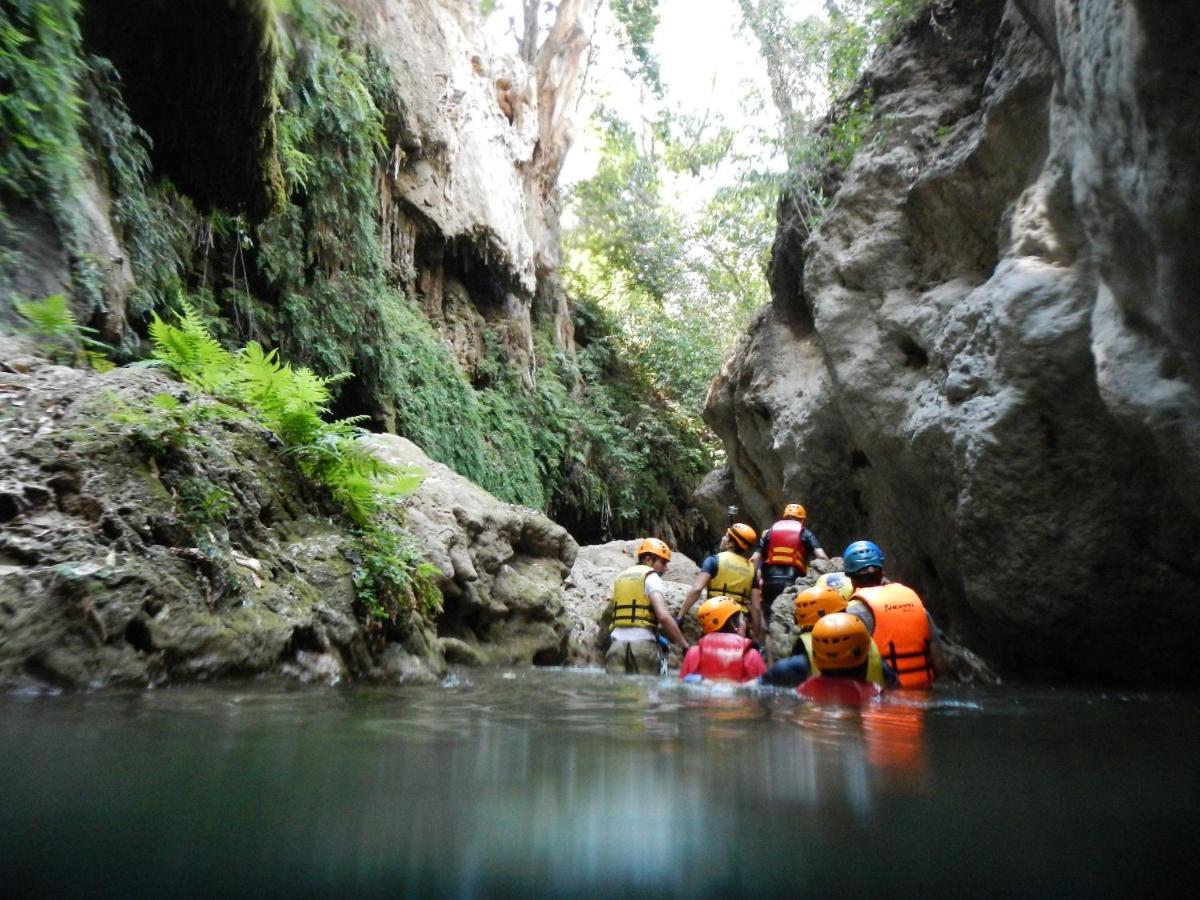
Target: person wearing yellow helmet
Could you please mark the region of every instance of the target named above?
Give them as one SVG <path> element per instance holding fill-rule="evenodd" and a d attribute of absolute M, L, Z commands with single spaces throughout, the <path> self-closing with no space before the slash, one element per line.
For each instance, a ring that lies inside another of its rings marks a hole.
<path fill-rule="evenodd" d="M 740 635 L 737 630 L 743 627 L 744 612 L 734 598 L 722 595 L 711 598 L 700 605 L 697 616 L 705 635 L 685 655 L 679 676 L 686 681 L 719 681 L 748 682 L 762 675 L 766 667 L 761 655 L 750 640 Z"/>
<path fill-rule="evenodd" d="M 800 503 L 790 503 L 785 506 L 781 519 L 763 532 L 751 561 L 758 567 L 750 603 L 751 625 L 754 637 L 761 645 L 765 644 L 772 606 L 775 598 L 798 578 L 806 574 L 809 561 L 814 558 L 829 560 L 814 533 L 805 526 L 807 515 L 805 508 Z"/>
<path fill-rule="evenodd" d="M 748 613 L 755 569 L 750 559 L 757 537 L 755 530 L 745 523 L 736 522 L 731 524 L 722 537 L 719 552 L 705 559 L 698 574 L 684 600 L 680 612 L 681 620 L 706 591 L 708 599 L 725 596 L 733 599 L 743 613 Z M 745 624 L 740 633 L 744 636 Z"/>
<path fill-rule="evenodd" d="M 813 628 L 811 640 L 812 658 L 821 673 L 806 680 L 797 690 L 800 695 L 815 702 L 838 705 L 859 706 L 882 693 L 882 686 L 867 679 L 872 639 L 861 619 L 851 614 L 838 612 L 822 617 Z"/>
<path fill-rule="evenodd" d="M 666 543 L 656 538 L 645 538 L 637 547 L 637 564 L 626 569 L 614 580 L 612 602 L 612 624 L 609 647 L 606 653 L 605 668 L 611 674 L 666 674 L 667 660 L 657 639 L 660 628 L 669 639 L 686 650 L 690 646 L 667 608 L 662 577 L 670 561 L 671 551 Z"/>

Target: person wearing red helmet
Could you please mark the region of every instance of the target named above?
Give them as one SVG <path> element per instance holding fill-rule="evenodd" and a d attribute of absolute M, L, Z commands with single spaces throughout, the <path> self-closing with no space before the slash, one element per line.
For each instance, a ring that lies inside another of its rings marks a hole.
<path fill-rule="evenodd" d="M 611 674 L 666 674 L 667 660 L 658 641 L 658 630 L 663 631 L 669 639 L 686 650 L 690 645 L 669 612 L 661 577 L 669 563 L 671 552 L 667 544 L 657 538 L 647 538 L 641 541 L 637 549 L 637 564 L 623 571 L 613 583 L 612 622 L 609 647 L 606 653 L 605 668 Z"/>
<path fill-rule="evenodd" d="M 705 635 L 685 655 L 679 676 L 686 681 L 720 681 L 741 683 L 753 680 L 763 674 L 766 668 L 761 655 L 751 641 L 738 633 L 744 614 L 734 598 L 722 595 L 711 598 L 700 605 L 697 616 Z"/>
<path fill-rule="evenodd" d="M 752 526 L 738 522 L 730 525 L 723 536 L 719 552 L 706 558 L 681 607 L 680 614 L 681 620 L 706 590 L 708 599 L 725 596 L 734 600 L 743 614 L 749 614 L 755 569 L 749 558 L 758 536 Z M 745 624 L 740 633 L 744 636 Z"/>

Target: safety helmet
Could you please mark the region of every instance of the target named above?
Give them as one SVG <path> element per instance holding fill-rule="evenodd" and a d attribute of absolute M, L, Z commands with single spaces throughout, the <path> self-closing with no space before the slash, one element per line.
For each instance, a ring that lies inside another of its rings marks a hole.
<path fill-rule="evenodd" d="M 861 540 L 850 544 L 843 553 L 844 567 L 845 572 L 849 574 L 854 573 L 866 568 L 875 567 L 882 569 L 884 562 L 884 556 L 880 547 L 871 541 Z"/>
<path fill-rule="evenodd" d="M 751 526 L 740 522 L 732 524 L 727 530 L 726 534 L 734 544 L 743 550 L 749 549 L 757 539 L 757 534 Z"/>
<path fill-rule="evenodd" d="M 669 562 L 671 556 L 671 551 L 668 545 L 662 540 L 655 538 L 644 538 L 638 546 L 636 555 L 639 559 L 644 554 L 650 554 Z"/>
<path fill-rule="evenodd" d="M 803 521 L 806 519 L 806 510 L 800 503 L 789 503 L 785 507 L 781 518 L 787 519 L 791 518 L 796 520 Z"/>
<path fill-rule="evenodd" d="M 814 585 L 798 593 L 795 599 L 795 618 L 797 626 L 801 628 L 812 627 L 825 615 L 844 611 L 847 606 L 847 601 L 839 590 L 829 586 Z"/>
<path fill-rule="evenodd" d="M 858 617 L 848 613 L 835 613 L 821 618 L 816 624 L 812 632 L 812 645 L 814 661 L 819 669 L 833 671 L 853 669 L 867 662 L 871 638 L 864 623 Z"/>
<path fill-rule="evenodd" d="M 815 586 L 822 588 L 828 587 L 838 591 L 847 602 L 855 591 L 855 586 L 849 577 L 843 572 L 829 572 L 818 577 Z"/>
<path fill-rule="evenodd" d="M 705 634 L 713 633 L 720 630 L 731 616 L 741 611 L 739 603 L 727 596 L 723 595 L 706 600 L 698 609 L 697 617 Z"/>

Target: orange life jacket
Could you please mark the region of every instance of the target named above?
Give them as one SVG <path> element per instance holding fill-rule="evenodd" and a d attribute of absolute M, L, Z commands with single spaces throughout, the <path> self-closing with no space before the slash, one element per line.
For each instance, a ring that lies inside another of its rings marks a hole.
<path fill-rule="evenodd" d="M 804 527 L 803 523 L 790 519 L 786 519 L 777 522 L 772 526 L 763 564 L 789 566 L 798 569 L 801 575 L 807 572 L 805 551 L 802 538 Z"/>
<path fill-rule="evenodd" d="M 753 648 L 752 641 L 733 633 L 717 632 L 702 637 L 698 643 L 699 661 L 696 670 L 705 680 L 742 682 L 750 680 L 756 676 L 746 670 L 745 657 Z"/>
<path fill-rule="evenodd" d="M 875 627 L 872 637 L 882 657 L 896 671 L 900 686 L 906 688 L 928 688 L 933 684 L 934 676 L 929 649 L 932 637 L 927 613 L 920 598 L 912 589 L 897 583 L 859 589 L 853 597 L 866 603 L 875 618 Z"/>

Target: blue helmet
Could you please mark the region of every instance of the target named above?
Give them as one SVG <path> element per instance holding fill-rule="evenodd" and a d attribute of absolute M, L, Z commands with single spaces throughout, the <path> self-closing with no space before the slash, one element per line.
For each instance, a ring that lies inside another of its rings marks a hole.
<path fill-rule="evenodd" d="M 843 554 L 845 572 L 849 574 L 858 572 L 866 568 L 873 567 L 883 568 L 884 556 L 879 546 L 870 541 L 862 540 L 851 543 L 846 549 Z"/>

